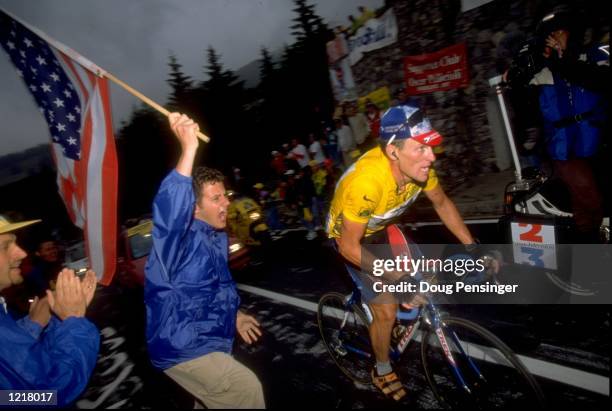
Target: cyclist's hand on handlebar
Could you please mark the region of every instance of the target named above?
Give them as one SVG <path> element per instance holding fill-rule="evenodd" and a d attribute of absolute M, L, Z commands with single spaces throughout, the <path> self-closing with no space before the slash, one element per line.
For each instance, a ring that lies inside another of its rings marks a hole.
<path fill-rule="evenodd" d="M 498 274 L 500 270 L 503 263 L 503 257 L 500 251 L 494 249 L 490 250 L 483 249 L 484 247 L 477 241 L 473 244 L 469 244 L 464 246 L 466 251 L 473 256 L 474 259 L 482 260 L 485 268 L 485 272 L 489 275 L 493 275 Z"/>
<path fill-rule="evenodd" d="M 489 274 L 497 274 L 500 270 L 503 263 L 503 259 L 501 253 L 496 250 L 491 250 L 481 257 L 482 261 L 483 260 L 486 271 Z"/>

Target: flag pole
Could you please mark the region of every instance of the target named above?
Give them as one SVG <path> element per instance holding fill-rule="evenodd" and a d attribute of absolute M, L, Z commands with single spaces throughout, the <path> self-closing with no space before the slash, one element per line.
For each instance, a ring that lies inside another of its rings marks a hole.
<path fill-rule="evenodd" d="M 97 74 L 109 79 L 130 93 L 161 113 L 167 117 L 171 113 L 166 109 L 157 103 L 144 95 L 116 77 L 107 71 L 102 72 Z M 206 135 L 199 131 L 198 130 L 197 135 L 201 140 L 207 143 L 210 141 L 210 138 Z"/>
<path fill-rule="evenodd" d="M 113 75 L 90 61 L 69 47 L 48 36 L 47 34 L 23 21 L 0 7 L 0 12 L 4 13 L 21 24 L 34 33 L 46 41 L 55 48 L 67 55 L 84 67 L 101 77 L 105 77 L 112 81 L 142 101 L 158 111 L 167 117 L 171 113 L 166 109 L 152 100 L 117 78 Z M 207 143 L 211 140 L 209 137 L 199 131 L 196 136 Z"/>

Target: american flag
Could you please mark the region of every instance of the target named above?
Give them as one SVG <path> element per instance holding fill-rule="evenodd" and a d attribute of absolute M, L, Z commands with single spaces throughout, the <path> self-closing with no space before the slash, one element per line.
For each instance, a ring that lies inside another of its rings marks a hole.
<path fill-rule="evenodd" d="M 57 179 L 60 194 L 73 223 L 83 229 L 89 264 L 95 271 L 101 284 L 107 285 L 111 282 L 116 266 L 117 204 L 117 160 L 113 133 L 107 80 L 101 77 L 105 72 L 66 46 L 50 38 L 43 33 L 0 10 L 0 42 L 14 65 L 18 76 L 22 78 L 34 99 L 39 110 L 46 120 L 50 131 L 52 152 L 58 172 Z"/>

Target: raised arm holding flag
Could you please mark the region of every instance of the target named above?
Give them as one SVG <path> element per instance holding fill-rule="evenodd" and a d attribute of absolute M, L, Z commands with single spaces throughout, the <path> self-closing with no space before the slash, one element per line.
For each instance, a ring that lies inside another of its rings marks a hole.
<path fill-rule="evenodd" d="M 170 113 L 161 106 L 148 98 L 66 46 L 50 38 L 39 30 L 27 25 L 0 8 L 0 42 L 35 100 L 39 110 L 47 121 L 52 141 L 52 154 L 58 171 L 57 180 L 60 193 L 72 222 L 84 231 L 87 252 L 91 266 L 98 275 L 99 282 L 104 285 L 110 284 L 116 267 L 117 201 L 117 158 L 112 127 L 109 93 L 107 79 L 111 80 L 166 116 Z M 198 132 L 198 138 L 208 142 L 208 137 Z"/>

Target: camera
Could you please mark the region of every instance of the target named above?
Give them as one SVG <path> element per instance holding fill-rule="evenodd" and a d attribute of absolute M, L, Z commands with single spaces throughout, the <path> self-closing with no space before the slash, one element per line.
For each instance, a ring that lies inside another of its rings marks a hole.
<path fill-rule="evenodd" d="M 558 60 L 559 56 L 557 52 L 551 52 L 548 58 L 544 57 L 545 46 L 547 37 L 552 33 L 558 30 L 567 30 L 574 33 L 569 39 L 581 39 L 583 36 L 583 30 L 581 13 L 571 10 L 571 8 L 565 5 L 561 5 L 556 7 L 542 18 L 536 27 L 535 36 L 525 42 L 515 56 L 508 71 L 507 81 L 512 88 L 524 87 L 528 85 L 533 76 L 539 72 L 546 66 Z"/>
<path fill-rule="evenodd" d="M 522 46 L 513 60 L 508 71 L 507 81 L 511 88 L 518 88 L 527 86 L 534 75 L 540 71 L 547 65 L 543 55 L 545 40 L 539 36 L 527 40 Z"/>

